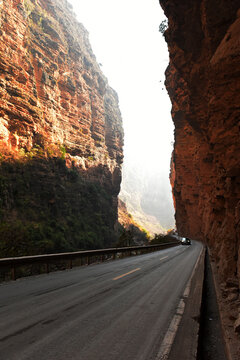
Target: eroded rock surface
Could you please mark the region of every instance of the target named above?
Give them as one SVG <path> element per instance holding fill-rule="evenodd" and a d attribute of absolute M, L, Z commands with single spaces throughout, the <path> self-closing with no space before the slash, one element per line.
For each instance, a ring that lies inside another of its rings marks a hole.
<path fill-rule="evenodd" d="M 94 182 L 102 187 L 111 199 L 111 223 L 102 219 L 103 223 L 112 231 L 117 218 L 117 196 L 120 189 L 123 137 L 122 123 L 117 94 L 109 86 L 106 78 L 102 73 L 90 46 L 86 29 L 78 22 L 66 0 L 2 0 L 0 4 L 0 130 L 0 151 L 2 164 L 10 162 L 14 173 L 14 160 L 22 164 L 23 173 L 27 163 L 35 161 L 31 171 L 38 172 L 36 159 L 39 158 L 43 187 L 52 182 L 57 182 L 57 175 L 52 173 L 59 167 L 53 162 L 59 157 L 67 168 L 77 170 L 79 176 L 87 181 Z M 11 186 L 6 186 L 7 172 L 5 165 L 2 175 L 5 188 L 1 188 L 3 201 L 2 206 L 3 211 L 1 221 L 5 222 L 20 216 L 16 195 L 7 209 L 5 197 L 11 198 Z M 37 202 L 35 191 L 27 183 L 25 192 L 34 194 L 31 201 Z M 30 218 L 31 222 L 40 220 Z M 58 214 L 65 218 L 66 214 Z M 69 213 L 71 207 L 69 202 Z"/>
<path fill-rule="evenodd" d="M 175 146 L 173 156 L 173 170 L 172 175 L 173 192 L 176 204 L 176 219 L 179 232 L 197 239 L 206 240 L 216 256 L 221 272 L 225 278 L 240 272 L 239 242 L 240 228 L 240 174 L 239 159 L 240 143 L 239 139 L 240 93 L 240 43 L 239 39 L 240 31 L 240 14 L 238 1 L 224 2 L 205 1 L 191 2 L 183 2 L 173 1 L 161 1 L 169 20 L 169 27 L 166 33 L 170 54 L 170 64 L 167 70 L 167 86 L 173 105 L 172 112 L 175 125 Z"/>
<path fill-rule="evenodd" d="M 216 263 L 221 282 L 225 283 L 232 278 L 237 279 L 238 288 L 232 300 L 231 305 L 237 308 L 239 303 L 240 257 L 240 166 L 239 162 L 240 148 L 240 37 L 240 12 L 238 0 L 226 1 L 205 0 L 195 1 L 159 0 L 168 18 L 169 26 L 165 34 L 170 54 L 170 63 L 166 73 L 166 84 L 172 103 L 172 113 L 175 126 L 175 145 L 173 154 L 171 179 L 176 210 L 176 222 L 179 233 L 186 236 L 206 242 L 210 248 Z"/>

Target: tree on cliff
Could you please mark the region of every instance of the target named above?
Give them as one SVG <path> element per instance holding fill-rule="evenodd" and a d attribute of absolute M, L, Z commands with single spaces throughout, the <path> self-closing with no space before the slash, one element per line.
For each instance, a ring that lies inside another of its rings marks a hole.
<path fill-rule="evenodd" d="M 159 33 L 160 31 L 163 36 L 168 27 L 168 24 L 167 20 L 164 20 L 160 23 L 159 28 Z"/>

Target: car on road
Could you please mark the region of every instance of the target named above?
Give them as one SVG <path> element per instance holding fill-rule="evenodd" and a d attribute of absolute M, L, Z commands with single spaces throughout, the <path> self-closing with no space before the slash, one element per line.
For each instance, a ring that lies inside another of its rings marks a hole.
<path fill-rule="evenodd" d="M 183 237 L 181 240 L 181 244 L 184 245 L 191 245 L 191 240 L 187 237 Z"/>

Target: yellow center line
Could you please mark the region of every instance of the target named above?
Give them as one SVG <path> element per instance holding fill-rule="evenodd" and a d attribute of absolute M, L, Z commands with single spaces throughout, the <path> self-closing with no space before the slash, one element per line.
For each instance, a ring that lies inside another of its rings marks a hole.
<path fill-rule="evenodd" d="M 162 260 L 168 258 L 168 256 L 166 256 L 164 257 L 159 259 Z"/>
<path fill-rule="evenodd" d="M 133 270 L 127 273 L 126 273 L 114 278 L 113 280 L 117 280 L 125 276 L 140 270 L 142 268 L 137 268 Z"/>

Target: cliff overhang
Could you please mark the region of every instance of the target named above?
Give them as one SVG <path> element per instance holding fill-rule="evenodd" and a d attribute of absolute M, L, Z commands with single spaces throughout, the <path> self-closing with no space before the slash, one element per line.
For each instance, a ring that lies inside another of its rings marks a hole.
<path fill-rule="evenodd" d="M 172 102 L 172 115 L 175 126 L 175 142 L 172 160 L 171 180 L 176 211 L 175 215 L 177 228 L 180 235 L 187 236 L 204 242 L 209 246 L 218 271 L 220 281 L 224 290 L 222 294 L 231 317 L 236 320 L 239 316 L 240 254 L 240 169 L 239 162 L 240 144 L 239 140 L 240 128 L 240 80 L 240 16 L 239 1 L 195 1 L 159 0 L 168 18 L 168 28 L 165 33 L 170 55 L 170 62 L 166 72 L 166 86 Z"/>

